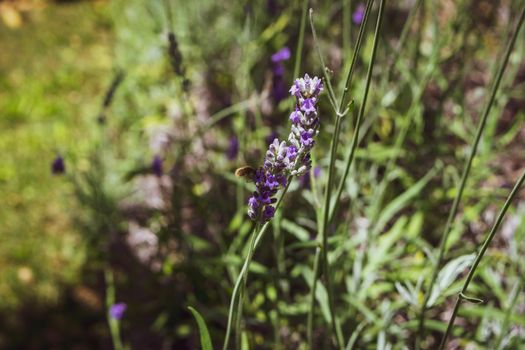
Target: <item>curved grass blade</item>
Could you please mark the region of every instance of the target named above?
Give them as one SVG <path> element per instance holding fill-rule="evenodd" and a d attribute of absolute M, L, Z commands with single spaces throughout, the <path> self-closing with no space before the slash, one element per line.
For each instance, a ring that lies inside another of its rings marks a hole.
<path fill-rule="evenodd" d="M 204 350 L 213 350 L 212 344 L 209 332 L 206 324 L 203 318 L 197 310 L 190 306 L 188 306 L 188 308 L 193 315 L 196 320 L 199 330 L 200 335 L 201 349 Z"/>

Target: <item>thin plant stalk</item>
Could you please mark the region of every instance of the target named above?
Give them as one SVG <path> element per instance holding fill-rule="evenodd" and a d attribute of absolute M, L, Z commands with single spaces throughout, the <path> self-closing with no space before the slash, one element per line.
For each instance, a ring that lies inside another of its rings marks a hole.
<path fill-rule="evenodd" d="M 120 332 L 120 328 L 119 321 L 111 317 L 109 311 L 111 307 L 115 302 L 115 292 L 114 277 L 112 272 L 109 268 L 105 268 L 104 274 L 106 285 L 106 306 L 108 311 L 107 314 L 107 320 L 109 325 L 112 342 L 115 350 L 123 350 L 125 349 L 122 342 Z"/>
<path fill-rule="evenodd" d="M 296 53 L 295 63 L 294 67 L 293 76 L 294 78 L 299 76 L 299 72 L 301 64 L 302 55 L 304 40 L 304 35 L 306 23 L 306 19 L 308 10 L 308 0 L 303 0 L 301 19 L 300 25 L 299 36 Z"/>
<path fill-rule="evenodd" d="M 241 347 L 240 346 L 241 326 L 244 297 L 246 289 L 248 273 L 245 273 L 243 277 L 242 282 L 241 288 L 239 292 L 239 298 L 237 310 L 237 314 L 238 316 L 236 322 L 236 340 L 237 348 Z M 246 260 L 248 268 L 251 263 L 253 256 L 254 250 L 255 238 L 257 233 L 260 229 L 260 223 L 257 223 L 255 228 L 251 236 L 249 248 Z"/>
<path fill-rule="evenodd" d="M 239 296 L 241 284 L 245 279 L 247 280 L 249 272 L 249 266 L 252 261 L 249 253 L 239 274 L 235 283 L 231 298 L 225 338 L 223 346 L 223 350 L 228 350 L 232 327 L 235 318 L 242 318 L 241 314 L 235 315 L 234 311 L 236 302 L 240 300 Z M 258 231 L 254 236 L 253 241 L 252 255 L 259 245 L 267 230 L 270 222 L 266 222 Z M 283 199 L 288 190 L 293 178 L 290 176 L 287 180 L 287 184 L 278 200 L 276 204 L 276 210 L 278 210 Z"/>
<path fill-rule="evenodd" d="M 403 47 L 407 37 L 408 32 L 412 25 L 416 16 L 418 10 L 423 0 L 419 0 L 411 9 L 406 22 L 403 27 L 397 47 L 394 51 L 394 57 L 390 61 L 387 67 L 391 67 L 386 75 L 384 75 L 380 86 L 379 91 L 383 91 L 386 87 L 387 82 L 390 80 L 391 75 L 395 69 L 399 61 L 400 53 Z M 363 132 L 358 141 L 358 145 L 364 137 L 364 135 L 377 118 L 374 112 L 372 112 L 372 117 L 365 122 L 363 124 L 362 128 Z M 336 211 L 338 205 L 338 201 L 334 201 L 333 207 L 330 216 L 329 223 L 331 221 Z M 420 84 L 421 86 L 425 86 L 427 84 Z M 410 110 L 409 112 L 406 114 L 410 114 Z M 439 50 L 436 52 L 439 53 Z M 385 172 L 387 174 L 389 173 Z"/>
<path fill-rule="evenodd" d="M 339 183 L 335 197 L 334 206 L 329 217 L 329 219 L 333 217 L 337 204 L 339 201 L 342 194 L 345 183 L 348 176 L 351 165 L 353 161 L 356 149 L 358 144 L 361 125 L 365 110 L 373 72 L 379 38 L 379 34 L 381 27 L 382 20 L 384 9 L 384 0 L 380 2 L 379 12 L 376 23 L 372 52 L 370 62 L 368 68 L 364 93 L 362 102 L 359 110 L 354 132 L 348 154 L 346 158 L 345 170 Z"/>
<path fill-rule="evenodd" d="M 236 324 L 237 334 L 240 330 L 240 321 L 242 317 L 242 299 L 243 291 L 239 289 L 241 281 L 245 287 L 248 276 L 249 268 L 254 251 L 263 237 L 268 227 L 269 223 L 265 223 L 260 229 L 257 227 L 253 234 L 248 255 L 238 276 L 233 290 L 229 309 L 229 313 L 225 338 L 223 346 L 224 350 L 228 349 L 232 325 L 235 317 L 236 319 L 237 317 Z M 304 34 L 306 22 L 306 18 L 308 7 L 308 0 L 304 0 L 303 3 L 301 21 L 299 33 L 299 37 L 294 68 L 294 77 L 298 76 L 300 68 L 304 41 Z M 276 210 L 277 210 L 292 181 L 292 177 L 288 177 L 287 184 L 276 204 Z M 234 314 L 235 303 L 237 298 L 239 298 L 237 315 Z M 222 115 L 216 118 L 217 119 L 222 119 Z"/>
<path fill-rule="evenodd" d="M 355 69 L 355 65 L 362 45 L 364 34 L 368 20 L 374 0 L 368 0 L 366 6 L 364 15 L 363 20 L 360 27 L 350 66 L 347 74 L 343 91 L 341 98 L 339 102 L 338 117 L 343 111 L 343 107 L 350 88 L 350 84 L 352 80 Z"/>
<path fill-rule="evenodd" d="M 477 268 L 480 262 L 498 230 L 508 209 L 510 206 L 512 201 L 519 191 L 521 186 L 525 180 L 525 170 L 517 181 L 499 213 L 494 224 L 489 233 L 476 257 L 472 266 L 469 271 L 462 289 L 457 298 L 452 315 L 449 321 L 445 334 L 442 339 L 439 350 L 443 349 L 452 330 L 453 325 L 462 301 L 467 300 L 479 301 L 477 300 L 466 296 L 468 287 L 474 276 Z"/>
<path fill-rule="evenodd" d="M 419 318 L 418 336 L 416 334 L 416 349 L 419 349 L 419 344 L 424 334 L 424 324 L 427 305 L 433 286 L 435 282 L 445 255 L 446 245 L 451 229 L 452 225 L 457 213 L 460 201 L 462 197 L 466 182 L 469 175 L 473 159 L 477 152 L 477 149 L 493 104 L 504 72 L 507 66 L 509 59 L 511 53 L 522 25 L 525 18 L 525 5 L 522 10 L 515 30 L 509 42 L 495 78 L 488 101 L 483 112 L 482 117 L 479 123 L 473 144 L 461 178 L 458 191 L 451 208 L 441 239 L 439 249 L 438 258 L 433 268 L 429 285 L 426 290 L 424 300 L 421 307 Z"/>
<path fill-rule="evenodd" d="M 311 30 L 317 54 L 322 67 L 323 75 L 326 84 L 329 100 L 334 111 L 337 111 L 336 102 L 336 97 L 332 86 L 330 77 L 328 73 L 328 69 L 325 63 L 318 40 L 317 35 L 313 21 L 313 10 L 314 9 L 310 8 L 309 13 Z"/>
<path fill-rule="evenodd" d="M 350 30 L 351 26 L 351 6 L 352 0 L 343 0 L 343 14 L 342 37 L 342 41 L 343 53 L 345 56 L 349 54 L 350 48 L 350 40 L 351 34 Z"/>
<path fill-rule="evenodd" d="M 369 14 L 374 0 L 368 0 L 366 8 L 364 20 L 361 26 L 353 56 L 339 104 L 338 108 L 334 109 L 336 113 L 336 117 L 335 128 L 331 143 L 330 161 L 327 184 L 325 191 L 325 200 L 323 217 L 320 234 L 321 242 L 321 248 L 316 249 L 314 264 L 314 271 L 312 286 L 310 293 L 310 306 L 307 324 L 307 335 L 309 348 L 312 348 L 313 318 L 313 314 L 315 303 L 315 295 L 317 284 L 317 278 L 319 271 L 320 260 L 322 257 L 326 281 L 331 317 L 338 348 L 343 348 L 344 344 L 341 329 L 335 314 L 335 306 L 333 300 L 333 292 L 328 257 L 328 246 L 327 231 L 330 209 L 332 185 L 335 163 L 335 159 L 337 155 L 337 148 L 342 118 L 348 111 L 343 111 L 343 109 L 351 80 L 353 75 L 356 59 L 360 49 L 364 32 Z M 317 36 L 315 30 L 312 11 L 310 11 L 310 20 L 312 32 L 322 67 L 324 73 L 326 69 L 317 40 Z M 376 25 L 376 32 L 374 38 L 374 46 L 372 55 L 375 59 L 379 29 Z M 384 4 L 382 0 L 380 7 L 378 18 L 379 24 L 381 20 L 384 6 Z"/>
<path fill-rule="evenodd" d="M 313 272 L 313 276 L 312 285 L 310 291 L 309 299 L 310 305 L 307 318 L 307 335 L 308 349 L 313 349 L 313 318 L 315 307 L 315 293 L 317 285 L 317 276 L 319 272 L 319 267 L 321 254 L 321 250 L 319 246 L 317 246 L 315 251 Z"/>
<path fill-rule="evenodd" d="M 312 287 L 312 293 L 311 298 L 315 298 L 316 281 L 319 267 L 319 259 L 322 258 L 324 271 L 328 293 L 328 300 L 332 326 L 338 350 L 343 348 L 343 339 L 342 332 L 335 316 L 335 306 L 333 300 L 333 294 L 331 281 L 331 277 L 329 269 L 327 247 L 328 245 L 325 231 L 321 229 L 320 236 L 322 242 L 320 252 L 316 250 L 314 265 L 314 273 Z M 313 10 L 310 8 L 310 22 L 313 38 L 318 55 L 321 64 L 327 87 L 329 98 L 334 111 L 338 114 L 338 110 L 335 104 L 335 97 L 333 90 L 319 45 L 315 28 L 313 21 Z M 335 149 L 337 146 L 337 142 L 332 136 L 330 156 L 330 163 L 327 187 L 325 191 L 325 198 L 329 196 L 330 191 L 333 166 L 335 159 Z M 313 327 L 313 315 L 309 314 L 307 324 L 307 337 L 309 337 L 309 344 L 311 349 L 312 331 L 309 327 Z M 340 118 L 336 117 L 334 136 L 338 133 L 337 131 L 340 127 Z M 313 314 L 313 307 L 309 310 Z"/>

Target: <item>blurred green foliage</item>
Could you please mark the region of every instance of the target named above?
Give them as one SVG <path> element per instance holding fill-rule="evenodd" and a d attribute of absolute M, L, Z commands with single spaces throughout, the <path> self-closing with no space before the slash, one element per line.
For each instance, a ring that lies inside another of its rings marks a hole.
<path fill-rule="evenodd" d="M 70 197 L 71 189 L 62 177 L 51 175 L 51 162 L 57 154 L 62 154 L 68 160 L 81 155 L 92 143 L 91 129 L 101 88 L 111 64 L 111 42 L 110 21 L 106 4 L 79 3 L 74 5 L 59 6 L 53 5 L 30 12 L 26 23 L 15 29 L 0 26 L 0 39 L 2 50 L 0 57 L 0 151 L 2 155 L 0 165 L 0 194 L 2 198 L 0 213 L 0 233 L 2 240 L 0 247 L 0 308 L 14 308 L 23 300 L 57 302 L 62 284 L 78 282 L 80 269 L 84 263 L 84 245 L 78 231 L 71 224 L 71 210 L 77 206 Z M 66 161 L 66 172 L 72 171 L 72 164 Z"/>
<path fill-rule="evenodd" d="M 291 82 L 302 1 L 157 1 L 119 0 L 53 4 L 24 13 L 19 28 L 0 27 L 0 238 L 0 311 L 20 316 L 35 303 L 46 307 L 61 306 L 61 318 L 86 334 L 71 336 L 71 346 L 93 336 L 106 346 L 110 340 L 105 324 L 103 270 L 114 269 L 117 299 L 129 303 L 129 312 L 122 324 L 124 342 L 136 347 L 196 348 L 199 332 L 186 306 L 193 305 L 207 322 L 214 345 L 222 341 L 231 289 L 246 254 L 251 223 L 245 214 L 247 193 L 254 188 L 231 175 L 237 166 L 260 164 L 270 132 L 286 137 L 291 100 L 273 103 L 270 55 L 285 45 L 292 49 L 292 59 L 286 63 L 286 86 Z M 340 211 L 330 229 L 330 254 L 339 315 L 347 337 L 355 330 L 357 348 L 400 349 L 411 343 L 417 327 L 416 316 L 423 297 L 423 277 L 430 273 L 436 247 L 475 128 L 491 76 L 520 1 L 425 1 L 402 47 L 398 39 L 413 1 L 389 2 L 365 119 L 363 140 L 345 188 Z M 326 99 L 321 101 L 322 126 L 313 162 L 322 168 L 320 178 L 311 177 L 311 187 L 293 184 L 268 238 L 255 256 L 249 283 L 243 341 L 253 348 L 304 348 L 308 298 L 317 227 L 316 213 L 322 201 L 333 121 Z M 462 209 L 448 243 L 449 251 L 431 302 L 425 348 L 432 348 L 447 324 L 448 298 L 459 290 L 462 274 L 523 163 L 524 110 L 522 104 L 525 40 L 518 41 L 465 192 Z M 525 212 L 522 204 L 512 209 L 502 238 L 491 249 L 471 290 L 487 303 L 461 309 L 462 327 L 454 333 L 458 347 L 486 348 L 500 342 L 515 350 L 523 345 L 524 316 L 510 307 L 523 307 L 525 293 L 516 287 L 523 274 Z M 311 1 L 322 48 L 336 87 L 342 87 L 348 59 L 341 47 L 353 47 L 358 26 L 350 25 L 351 44 L 342 43 L 342 2 Z M 322 282 L 317 289 L 316 346 L 329 349 L 327 293 Z M 370 22 L 350 94 L 359 107 L 373 38 Z M 190 87 L 170 69 L 167 34 L 170 29 L 175 33 Z M 301 72 L 322 75 L 308 30 Z M 339 159 L 344 159 L 353 131 L 357 107 L 344 120 Z M 103 111 L 100 104 L 118 70 L 126 73 L 110 107 Z M 66 159 L 66 176 L 52 176 L 49 165 L 58 153 Z M 233 161 L 224 156 L 230 137 L 238 137 L 241 149 Z M 158 179 L 149 173 L 154 155 L 162 157 L 165 175 Z M 132 245 L 139 232 L 153 243 L 153 251 Z M 0 344 L 19 344 L 8 334 L 0 333 Z M 44 326 L 21 322 L 11 327 L 21 330 Z M 336 162 L 336 179 L 341 178 L 344 163 Z M 44 340 L 33 349 L 58 344 Z M 168 22 L 166 3 L 170 4 L 173 23 Z M 396 149 L 396 139 L 405 132 L 406 137 Z M 97 123 L 102 111 L 106 123 Z"/>

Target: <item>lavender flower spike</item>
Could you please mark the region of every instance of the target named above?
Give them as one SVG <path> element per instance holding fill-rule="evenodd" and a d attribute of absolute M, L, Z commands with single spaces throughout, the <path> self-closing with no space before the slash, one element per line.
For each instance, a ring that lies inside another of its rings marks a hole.
<path fill-rule="evenodd" d="M 310 152 L 315 144 L 314 137 L 318 134 L 319 120 L 316 105 L 319 95 L 323 89 L 322 81 L 318 77 L 310 78 L 307 73 L 304 78 L 296 79 L 290 90 L 291 94 L 296 97 L 296 106 L 295 111 L 291 114 L 290 119 L 292 122 L 291 132 L 288 139 L 290 146 L 294 148 L 297 154 L 294 162 L 290 164 L 288 169 L 291 175 L 302 175 L 309 171 L 311 167 Z"/>
<path fill-rule="evenodd" d="M 285 141 L 280 142 L 277 138 L 270 145 L 265 158 L 264 165 L 256 171 L 255 179 L 256 191 L 253 193 L 248 202 L 248 214 L 252 220 L 263 222 L 268 222 L 274 215 L 276 209 L 271 205 L 276 202 L 275 195 L 280 187 L 286 186 L 287 176 L 287 170 L 290 164 L 295 160 L 293 152 L 291 153 Z"/>
<path fill-rule="evenodd" d="M 296 106 L 290 117 L 292 124 L 288 141 L 279 141 L 276 137 L 269 146 L 263 165 L 256 172 L 254 180 L 256 188 L 248 202 L 248 214 L 253 221 L 266 222 L 272 219 L 276 210 L 273 204 L 277 201 L 275 197 L 278 190 L 286 186 L 288 176 L 298 176 L 307 173 L 311 167 L 310 151 L 315 144 L 314 137 L 318 134 L 319 120 L 316 105 L 319 95 L 323 89 L 322 81 L 318 77 L 310 78 L 307 73 L 303 78 L 296 79 L 290 90 L 291 94 L 296 97 Z"/>

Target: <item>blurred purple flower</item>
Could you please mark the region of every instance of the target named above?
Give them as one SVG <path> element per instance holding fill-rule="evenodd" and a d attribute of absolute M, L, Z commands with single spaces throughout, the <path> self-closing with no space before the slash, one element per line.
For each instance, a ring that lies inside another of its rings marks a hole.
<path fill-rule="evenodd" d="M 278 103 L 285 98 L 287 94 L 285 81 L 284 80 L 285 67 L 283 62 L 291 58 L 291 53 L 289 47 L 284 47 L 278 51 L 271 56 L 273 76 L 272 79 L 272 87 L 273 85 L 272 93 L 275 103 Z"/>
<path fill-rule="evenodd" d="M 360 3 L 352 15 L 352 19 L 355 25 L 356 24 L 361 24 L 363 20 L 365 12 L 365 6 L 361 3 Z"/>
<path fill-rule="evenodd" d="M 276 63 L 290 59 L 291 55 L 291 52 L 289 48 L 288 47 L 284 47 L 278 51 L 271 56 L 271 59 L 273 63 Z"/>
<path fill-rule="evenodd" d="M 155 155 L 151 165 L 151 169 L 152 173 L 158 177 L 161 177 L 163 174 L 163 162 L 160 156 L 159 155 Z"/>
<path fill-rule="evenodd" d="M 55 159 L 53 161 L 51 167 L 52 174 L 56 175 L 60 175 L 65 173 L 65 163 L 63 157 L 59 155 L 57 155 Z"/>
<path fill-rule="evenodd" d="M 320 166 L 316 166 L 314 169 L 313 174 L 315 179 L 316 177 L 316 179 L 320 176 L 321 172 L 321 168 Z"/>
<path fill-rule="evenodd" d="M 236 136 L 232 136 L 229 140 L 229 144 L 228 148 L 226 152 L 226 155 L 229 160 L 235 160 L 239 151 L 239 142 Z"/>
<path fill-rule="evenodd" d="M 123 318 L 124 314 L 127 309 L 127 305 L 125 303 L 121 302 L 119 303 L 113 304 L 110 308 L 109 313 L 111 318 L 118 320 L 120 320 Z"/>

